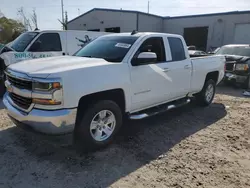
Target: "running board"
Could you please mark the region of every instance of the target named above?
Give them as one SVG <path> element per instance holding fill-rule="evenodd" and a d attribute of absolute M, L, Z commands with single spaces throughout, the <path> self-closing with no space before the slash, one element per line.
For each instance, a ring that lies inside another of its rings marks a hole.
<path fill-rule="evenodd" d="M 165 104 L 145 110 L 132 114 L 130 114 L 129 119 L 134 120 L 138 120 L 153 116 L 158 114 L 163 113 L 169 110 L 180 107 L 187 104 L 191 102 L 191 100 L 186 98 L 174 102 Z"/>

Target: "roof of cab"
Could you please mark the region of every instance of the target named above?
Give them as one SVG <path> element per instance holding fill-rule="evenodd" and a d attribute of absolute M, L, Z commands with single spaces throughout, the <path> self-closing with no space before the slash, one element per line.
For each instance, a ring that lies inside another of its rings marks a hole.
<path fill-rule="evenodd" d="M 250 44 L 230 44 L 228 45 L 223 45 L 226 47 L 250 47 Z"/>
<path fill-rule="evenodd" d="M 151 32 L 138 32 L 132 35 L 131 33 L 127 32 L 123 33 L 113 33 L 108 35 L 104 35 L 107 37 L 114 36 L 138 36 L 138 37 L 150 35 L 162 35 L 171 36 L 180 37 L 180 35 L 174 34 L 165 33 Z"/>
<path fill-rule="evenodd" d="M 37 33 L 46 32 L 86 32 L 101 33 L 108 33 L 106 32 L 102 32 L 94 31 L 80 30 L 37 30 L 35 31 L 26 31 L 29 32 L 39 32 Z"/>

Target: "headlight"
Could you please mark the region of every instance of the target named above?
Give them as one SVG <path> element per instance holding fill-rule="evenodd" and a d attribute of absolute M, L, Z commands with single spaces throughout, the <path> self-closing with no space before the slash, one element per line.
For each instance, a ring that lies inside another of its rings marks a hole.
<path fill-rule="evenodd" d="M 33 103 L 40 105 L 58 105 L 62 104 L 62 86 L 60 82 L 44 82 L 34 81 L 32 87 L 33 87 L 33 91 L 32 95 L 33 99 Z"/>
<path fill-rule="evenodd" d="M 247 64 L 236 64 L 235 70 L 244 71 L 248 70 L 248 68 L 249 68 Z"/>
<path fill-rule="evenodd" d="M 49 91 L 55 89 L 60 89 L 61 87 L 60 83 L 58 82 L 44 83 L 46 82 L 33 82 L 33 90 L 38 91 Z"/>

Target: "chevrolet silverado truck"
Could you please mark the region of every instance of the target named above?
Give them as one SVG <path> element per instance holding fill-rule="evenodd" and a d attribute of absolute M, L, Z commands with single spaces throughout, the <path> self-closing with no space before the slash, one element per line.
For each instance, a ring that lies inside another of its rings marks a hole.
<path fill-rule="evenodd" d="M 11 65 L 6 70 L 6 84 L 7 91 L 4 96 L 3 101 L 9 115 L 16 125 L 26 125 L 39 132 L 50 134 L 58 134 L 73 133 L 75 143 L 89 149 L 98 148 L 108 145 L 121 127 L 125 117 L 136 121 L 180 106 L 190 102 L 190 98 L 195 96 L 199 104 L 205 106 L 209 105 L 214 98 L 216 86 L 224 76 L 224 68 L 225 60 L 224 56 L 217 56 L 203 57 L 190 59 L 186 45 L 182 36 L 170 34 L 156 33 L 141 33 L 133 32 L 131 33 L 112 34 L 100 37 L 88 44 L 73 56 L 52 57 L 25 61 Z"/>
<path fill-rule="evenodd" d="M 217 55 L 224 55 L 226 59 L 225 74 L 224 82 L 228 84 L 232 83 L 233 84 L 240 85 L 244 88 L 246 89 L 250 89 L 250 45 L 246 44 L 238 45 L 240 44 L 235 44 L 233 45 L 226 45 L 220 48 L 221 49 L 216 52 Z"/>

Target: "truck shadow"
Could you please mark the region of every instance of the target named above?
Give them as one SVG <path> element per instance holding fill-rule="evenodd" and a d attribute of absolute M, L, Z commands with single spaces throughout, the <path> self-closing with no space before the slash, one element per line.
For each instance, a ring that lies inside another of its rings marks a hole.
<path fill-rule="evenodd" d="M 15 177 L 27 184 L 30 182 L 25 182 L 36 176 L 36 187 L 42 187 L 56 180 L 57 187 L 108 187 L 117 181 L 163 155 L 165 155 L 176 145 L 186 138 L 209 126 L 224 117 L 227 113 L 223 104 L 214 103 L 210 107 L 204 108 L 196 107 L 192 104 L 186 106 L 148 119 L 137 121 L 127 121 L 114 142 L 111 146 L 95 153 L 83 154 L 76 153 L 70 143 L 72 135 L 59 136 L 55 137 L 39 135 L 21 130 L 19 128 L 13 127 L 0 132 L 0 153 L 5 162 L 1 161 L 2 166 L 0 171 L 4 176 L 5 181 L 15 181 Z M 21 168 L 22 165 L 30 163 L 39 167 L 39 169 L 33 166 L 26 165 L 26 168 Z M 15 170 L 12 169 L 16 162 Z M 3 169 L 7 173 L 3 173 Z M 68 178 L 72 178 L 70 182 Z"/>

